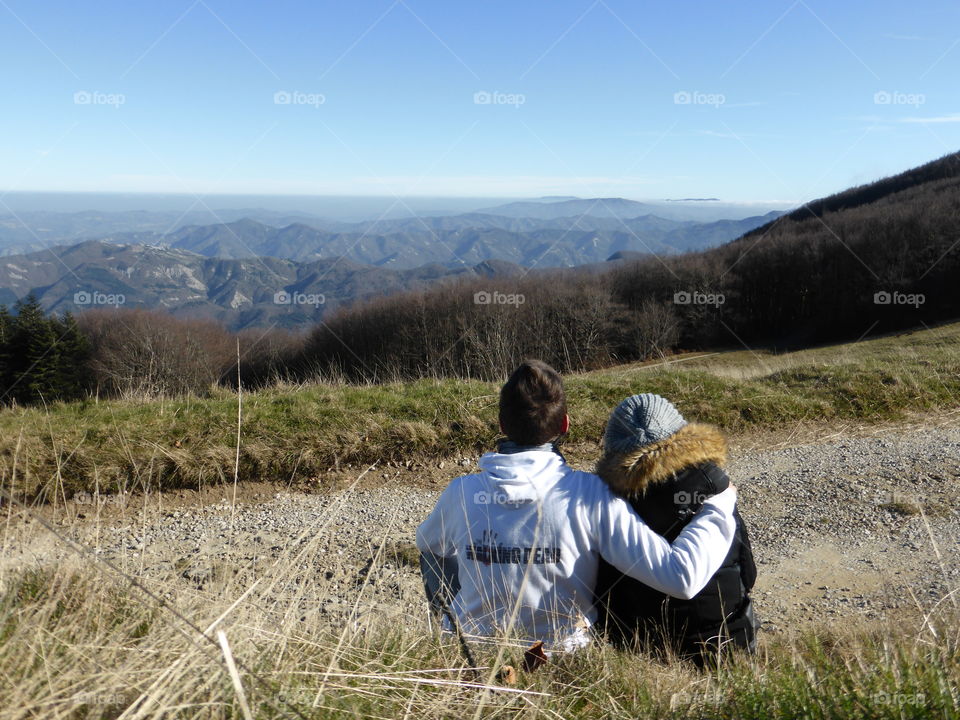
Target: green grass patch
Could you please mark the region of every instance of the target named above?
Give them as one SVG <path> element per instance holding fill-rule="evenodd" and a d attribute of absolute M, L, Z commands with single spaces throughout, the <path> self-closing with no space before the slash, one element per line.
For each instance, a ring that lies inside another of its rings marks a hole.
<path fill-rule="evenodd" d="M 785 354 L 734 352 L 668 365 L 624 366 L 566 377 L 574 441 L 598 443 L 610 410 L 623 398 L 636 392 L 656 392 L 673 400 L 687 418 L 714 423 L 731 433 L 837 419 L 870 423 L 900 419 L 908 413 L 956 407 L 960 401 L 960 324 L 893 337 Z M 333 385 L 283 386 L 243 395 L 240 455 L 237 473 L 240 480 L 322 483 L 325 470 L 398 461 L 422 461 L 476 454 L 489 449 L 497 436 L 497 384 L 474 381 L 427 379 L 415 382 L 365 386 Z M 37 408 L 0 410 L 0 473 L 4 484 L 26 498 L 49 501 L 82 491 L 106 493 L 191 487 L 233 480 L 236 457 L 237 396 L 219 388 L 208 397 L 139 401 L 88 401 Z"/>

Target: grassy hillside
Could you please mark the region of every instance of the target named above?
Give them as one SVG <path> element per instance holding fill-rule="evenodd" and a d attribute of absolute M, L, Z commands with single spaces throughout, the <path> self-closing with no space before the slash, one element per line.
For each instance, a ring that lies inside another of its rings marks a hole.
<path fill-rule="evenodd" d="M 960 405 L 960 323 L 891 337 L 779 355 L 748 351 L 679 358 L 667 364 L 632 365 L 566 377 L 573 427 L 571 441 L 598 443 L 609 410 L 625 396 L 638 392 L 657 392 L 673 400 L 688 418 L 712 422 L 732 433 L 838 419 L 875 422 L 897 419 L 910 412 L 947 408 Z M 372 386 L 320 385 L 275 388 L 243 396 L 238 476 L 240 480 L 301 481 L 316 479 L 329 468 L 378 462 L 415 462 L 477 454 L 491 447 L 496 435 L 497 384 L 454 380 L 424 380 L 416 382 Z M 30 499 L 47 500 L 81 491 L 102 492 L 196 486 L 233 479 L 236 450 L 238 396 L 217 388 L 210 397 L 144 401 L 96 401 L 0 411 L 0 467 L 3 483 Z"/>

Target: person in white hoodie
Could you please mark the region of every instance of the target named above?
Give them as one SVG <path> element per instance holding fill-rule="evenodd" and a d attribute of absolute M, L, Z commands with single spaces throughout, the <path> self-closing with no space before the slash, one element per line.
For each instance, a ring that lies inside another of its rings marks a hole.
<path fill-rule="evenodd" d="M 482 472 L 457 478 L 450 483 L 415 534 L 428 596 L 434 608 L 449 610 L 464 635 L 510 638 L 527 642 L 543 641 L 548 649 L 571 650 L 591 642 L 590 628 L 597 619 L 594 592 L 601 557 L 621 572 L 671 596 L 690 599 L 700 591 L 725 560 L 736 530 L 733 512 L 737 496 L 733 486 L 705 501 L 702 509 L 671 544 L 648 527 L 626 501 L 616 495 L 594 474 L 574 470 L 565 461 L 555 444 L 570 428 L 561 376 L 547 364 L 532 359 L 521 364 L 501 389 L 499 417 L 506 440 L 478 460 Z"/>

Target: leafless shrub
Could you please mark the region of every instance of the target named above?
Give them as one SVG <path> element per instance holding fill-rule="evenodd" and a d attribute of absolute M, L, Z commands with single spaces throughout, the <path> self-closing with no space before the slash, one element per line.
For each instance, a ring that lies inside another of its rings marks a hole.
<path fill-rule="evenodd" d="M 78 321 L 91 343 L 91 365 L 98 393 L 133 398 L 202 394 L 219 381 L 235 354 L 235 346 L 231 334 L 214 322 L 180 319 L 162 312 L 137 309 L 119 309 L 85 312 Z"/>

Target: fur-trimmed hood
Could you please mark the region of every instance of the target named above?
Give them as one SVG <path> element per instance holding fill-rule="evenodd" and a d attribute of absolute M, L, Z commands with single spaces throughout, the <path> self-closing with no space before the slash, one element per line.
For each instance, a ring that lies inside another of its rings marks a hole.
<path fill-rule="evenodd" d="M 711 425 L 696 423 L 689 423 L 667 439 L 644 446 L 628 453 L 604 454 L 597 465 L 597 473 L 616 494 L 627 497 L 641 495 L 653 484 L 664 482 L 686 468 L 708 462 L 723 468 L 727 457 L 727 442 L 719 430 Z"/>

